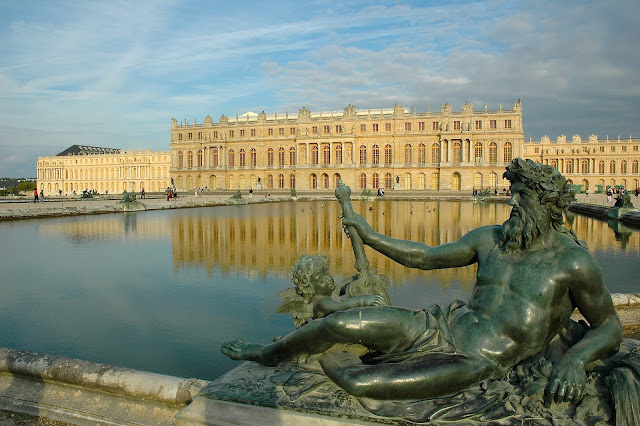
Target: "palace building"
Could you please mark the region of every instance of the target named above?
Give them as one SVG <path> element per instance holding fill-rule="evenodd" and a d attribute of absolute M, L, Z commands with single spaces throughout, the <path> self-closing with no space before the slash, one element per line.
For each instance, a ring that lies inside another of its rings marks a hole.
<path fill-rule="evenodd" d="M 519 99 L 511 109 L 477 110 L 469 103 L 464 104 L 461 111 L 453 111 L 451 105 L 445 103 L 438 112 L 418 112 L 396 105 L 393 109 L 359 110 L 350 105 L 340 112 L 313 113 L 303 107 L 296 115 L 274 115 L 247 113 L 232 119 L 224 114 L 216 124 L 209 115 L 202 124 L 171 121 L 171 175 L 179 191 L 204 186 L 213 189 L 272 189 L 327 190 L 334 189 L 340 179 L 353 188 L 359 190 L 369 189 L 460 190 L 489 187 L 494 188 L 506 185 L 501 176 L 507 163 L 520 154 L 524 139 L 521 103 Z"/>
<path fill-rule="evenodd" d="M 37 190 L 42 190 L 45 196 L 69 195 L 73 193 L 79 194 L 86 190 L 90 191 L 94 190 L 100 193 L 121 193 L 125 190 L 138 192 L 144 188 L 146 192 L 164 191 L 170 184 L 169 175 L 171 152 L 155 152 L 139 150 L 126 152 L 120 149 L 78 145 L 74 145 L 53 157 L 39 157 L 37 164 Z"/>
<path fill-rule="evenodd" d="M 572 184 L 580 186 L 582 191 L 601 192 L 609 186 L 613 187 L 620 186 L 634 190 L 640 187 L 639 163 L 640 159 L 640 139 L 619 139 L 598 139 L 597 135 L 592 135 L 586 140 L 582 140 L 581 136 L 575 135 L 568 141 L 565 135 L 560 135 L 555 142 L 544 136 L 539 142 L 524 142 L 522 150 L 522 156 L 534 161 L 550 165 L 558 169 Z"/>

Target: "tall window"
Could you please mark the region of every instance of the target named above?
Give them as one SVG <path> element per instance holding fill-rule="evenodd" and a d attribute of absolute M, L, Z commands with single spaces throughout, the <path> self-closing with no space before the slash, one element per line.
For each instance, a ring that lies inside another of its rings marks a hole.
<path fill-rule="evenodd" d="M 385 123 L 385 131 L 391 131 L 391 123 Z"/>
<path fill-rule="evenodd" d="M 627 172 L 627 162 L 624 160 L 622 160 L 620 165 L 621 165 L 620 169 L 620 173 L 622 174 L 626 174 Z"/>
<path fill-rule="evenodd" d="M 200 149 L 197 153 L 197 166 L 201 168 L 202 166 L 203 168 L 203 151 L 201 150 Z"/>
<path fill-rule="evenodd" d="M 297 164 L 296 157 L 296 149 L 295 147 L 291 147 L 289 150 L 289 164 L 292 165 L 292 166 Z M 292 187 L 293 189 L 293 186 Z"/>
<path fill-rule="evenodd" d="M 331 163 L 330 158 L 330 145 L 326 144 L 327 145 L 323 145 L 323 164 L 326 165 L 330 164 Z"/>
<path fill-rule="evenodd" d="M 425 122 L 421 121 L 423 122 L 418 122 L 418 130 L 422 131 L 426 130 L 425 123 Z"/>
<path fill-rule="evenodd" d="M 632 163 L 632 172 L 633 174 L 637 174 L 639 173 L 638 160 L 634 160 Z"/>
<path fill-rule="evenodd" d="M 460 130 L 461 128 L 461 122 L 457 120 L 455 121 L 454 122 L 454 130 Z"/>
<path fill-rule="evenodd" d="M 379 185 L 379 177 L 377 173 L 374 173 L 372 177 L 372 188 L 374 189 L 378 189 Z"/>
<path fill-rule="evenodd" d="M 566 161 L 565 166 L 565 173 L 573 173 L 573 161 L 569 159 L 569 160 Z"/>
<path fill-rule="evenodd" d="M 404 160 L 405 164 L 411 164 L 412 162 L 412 148 L 410 144 L 405 144 L 404 149 Z"/>
<path fill-rule="evenodd" d="M 423 165 L 427 164 L 426 163 L 426 148 L 425 144 L 421 143 L 420 143 L 418 147 L 418 164 Z"/>
<path fill-rule="evenodd" d="M 490 129 L 496 129 L 497 127 L 497 120 L 490 120 Z"/>
<path fill-rule="evenodd" d="M 435 121 L 433 122 L 432 123 L 432 131 L 438 131 L 439 129 L 439 122 Z"/>
<path fill-rule="evenodd" d="M 188 151 L 187 158 L 187 166 L 188 168 L 192 168 L 193 166 L 193 153 L 192 151 Z"/>
<path fill-rule="evenodd" d="M 453 163 L 458 165 L 461 161 L 461 156 L 462 150 L 460 141 L 457 141 L 453 143 L 453 148 L 452 152 L 453 156 Z"/>
<path fill-rule="evenodd" d="M 317 165 L 318 163 L 318 147 L 317 145 L 313 145 L 311 151 L 311 164 L 313 165 Z"/>
<path fill-rule="evenodd" d="M 385 175 L 384 180 L 384 187 L 387 189 L 391 189 L 392 187 L 392 177 L 391 173 L 387 172 Z"/>
<path fill-rule="evenodd" d="M 280 147 L 278 153 L 279 153 L 278 158 L 278 166 L 282 167 L 285 163 L 285 149 L 282 147 Z"/>
<path fill-rule="evenodd" d="M 295 189 L 295 174 L 291 174 L 290 177 L 290 188 Z"/>
<path fill-rule="evenodd" d="M 511 119 L 506 119 L 505 122 L 505 129 L 511 129 L 512 127 L 512 123 Z"/>
<path fill-rule="evenodd" d="M 483 160 L 483 150 L 482 143 L 478 142 L 474 145 L 474 162 L 477 163 L 481 163 Z"/>
<path fill-rule="evenodd" d="M 228 163 L 229 167 L 234 167 L 234 163 L 235 157 L 234 159 L 235 154 L 233 149 L 232 148 L 229 152 L 228 157 L 229 157 L 229 161 Z"/>
<path fill-rule="evenodd" d="M 379 157 L 380 155 L 379 150 L 380 150 L 378 145 L 377 144 L 372 146 L 372 164 L 376 165 L 379 164 Z"/>
<path fill-rule="evenodd" d="M 366 189 L 366 175 L 367 174 L 363 173 L 360 175 L 359 182 L 359 188 L 362 190 Z"/>
<path fill-rule="evenodd" d="M 267 166 L 272 167 L 273 167 L 274 163 L 274 152 L 273 148 L 268 148 L 267 153 Z"/>
<path fill-rule="evenodd" d="M 616 173 L 616 164 L 614 160 L 613 160 L 611 161 L 610 162 L 609 173 L 614 174 Z"/>
<path fill-rule="evenodd" d="M 475 123 L 475 129 L 477 130 L 481 130 L 482 128 L 482 121 L 480 120 L 476 120 Z"/>
<path fill-rule="evenodd" d="M 361 145 L 359 149 L 359 164 L 366 164 L 366 156 L 367 152 L 366 147 L 365 145 Z"/>
<path fill-rule="evenodd" d="M 404 123 L 405 131 L 411 131 L 411 122 L 406 122 Z"/>
<path fill-rule="evenodd" d="M 598 170 L 599 174 L 604 174 L 605 172 L 605 165 L 604 161 L 599 161 L 598 166 Z"/>
<path fill-rule="evenodd" d="M 439 188 L 439 173 L 433 173 L 431 176 L 431 189 L 434 190 L 438 190 Z"/>
<path fill-rule="evenodd" d="M 252 148 L 250 152 L 251 160 L 250 158 L 251 163 L 251 167 L 256 167 L 257 165 L 257 153 L 255 148 Z"/>
<path fill-rule="evenodd" d="M 384 154 L 384 159 L 385 165 L 391 165 L 392 163 L 392 148 L 390 144 L 386 144 L 388 145 L 385 145 Z"/>
<path fill-rule="evenodd" d="M 335 144 L 335 163 L 338 164 L 342 164 L 342 146 L 341 144 L 337 144 L 336 146 Z"/>
<path fill-rule="evenodd" d="M 433 143 L 431 148 L 432 150 L 432 163 L 439 163 L 440 161 L 440 145 L 437 143 Z"/>
<path fill-rule="evenodd" d="M 495 189 L 497 185 L 497 174 L 493 172 L 489 174 L 489 187 L 493 189 Z"/>
<path fill-rule="evenodd" d="M 184 155 L 182 151 L 178 151 L 178 168 L 183 168 L 184 166 Z M 77 180 L 77 175 L 76 178 Z M 77 171 L 76 172 L 77 174 Z"/>
<path fill-rule="evenodd" d="M 581 173 L 584 174 L 588 174 L 589 172 L 589 162 L 587 159 L 583 159 L 581 162 Z"/>
<path fill-rule="evenodd" d="M 506 142 L 504 146 L 504 163 L 510 163 L 512 160 L 513 153 L 512 152 L 512 145 L 510 142 Z"/>
<path fill-rule="evenodd" d="M 477 172 L 474 176 L 474 187 L 477 189 L 481 189 L 483 186 L 483 177 L 481 173 Z"/>
<path fill-rule="evenodd" d="M 278 188 L 280 189 L 284 189 L 284 175 L 282 174 L 281 173 L 278 177 Z"/>
<path fill-rule="evenodd" d="M 240 149 L 239 154 L 239 166 L 241 167 L 245 167 L 246 165 L 246 153 L 244 149 Z"/>
<path fill-rule="evenodd" d="M 329 177 L 326 173 L 322 175 L 322 185 L 323 189 L 329 189 Z"/>
<path fill-rule="evenodd" d="M 374 132 L 378 132 L 379 130 L 379 124 L 375 123 L 376 124 L 372 124 L 372 131 Z"/>
<path fill-rule="evenodd" d="M 492 163 L 497 163 L 497 144 L 494 142 L 492 142 L 489 147 L 489 162 Z"/>

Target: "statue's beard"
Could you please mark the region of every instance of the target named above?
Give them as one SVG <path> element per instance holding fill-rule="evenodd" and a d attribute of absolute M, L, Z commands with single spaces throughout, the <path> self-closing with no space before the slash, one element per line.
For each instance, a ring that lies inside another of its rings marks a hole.
<path fill-rule="evenodd" d="M 545 209 L 543 208 L 528 211 L 518 206 L 513 206 L 510 218 L 502 225 L 502 246 L 506 252 L 510 252 L 522 249 L 527 249 L 535 239 L 539 237 L 542 233 L 549 225 L 548 220 L 545 220 Z"/>

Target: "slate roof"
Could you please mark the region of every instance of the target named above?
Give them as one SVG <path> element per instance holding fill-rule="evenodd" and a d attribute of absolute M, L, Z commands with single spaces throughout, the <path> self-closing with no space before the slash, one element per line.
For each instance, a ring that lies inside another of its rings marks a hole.
<path fill-rule="evenodd" d="M 57 154 L 57 156 L 87 155 L 106 154 L 117 154 L 123 151 L 119 148 L 112 148 L 98 147 L 83 145 L 73 145 L 65 150 Z"/>

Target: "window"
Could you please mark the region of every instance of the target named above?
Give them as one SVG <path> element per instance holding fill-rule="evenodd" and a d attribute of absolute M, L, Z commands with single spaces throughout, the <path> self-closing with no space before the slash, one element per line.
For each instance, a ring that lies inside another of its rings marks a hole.
<path fill-rule="evenodd" d="M 251 167 L 256 167 L 257 165 L 257 153 L 255 148 L 252 148 L 250 152 L 251 159 L 250 157 L 251 164 Z"/>
<path fill-rule="evenodd" d="M 385 165 L 390 165 L 392 162 L 392 148 L 390 144 L 387 144 L 385 147 L 384 153 L 385 161 Z"/>
<path fill-rule="evenodd" d="M 405 144 L 404 151 L 404 159 L 405 164 L 411 164 L 412 162 L 412 148 L 410 144 Z"/>
<path fill-rule="evenodd" d="M 474 160 L 475 164 L 482 163 L 483 159 L 483 147 L 481 143 L 477 142 L 474 146 Z"/>
<path fill-rule="evenodd" d="M 294 135 L 296 134 L 296 130 L 295 127 L 290 127 L 290 135 Z"/>
<path fill-rule="evenodd" d="M 284 135 L 284 129 L 285 128 L 282 127 L 278 128 L 278 135 Z"/>
<path fill-rule="evenodd" d="M 438 131 L 439 129 L 439 122 L 435 121 L 433 122 L 432 123 L 432 130 L 434 131 Z"/>
<path fill-rule="evenodd" d="M 273 136 L 274 132 L 273 133 L 273 128 L 268 128 L 268 134 L 269 136 Z"/>
<path fill-rule="evenodd" d="M 411 122 L 405 122 L 404 125 L 405 131 L 411 131 Z"/>
<path fill-rule="evenodd" d="M 439 163 L 440 161 L 440 145 L 437 143 L 433 143 L 431 148 L 432 150 L 432 163 Z"/>
<path fill-rule="evenodd" d="M 326 144 L 328 145 L 323 145 L 323 164 L 326 165 L 330 164 L 331 163 L 330 158 L 330 145 Z"/>
<path fill-rule="evenodd" d="M 255 137 L 256 135 L 256 129 L 251 129 L 250 132 L 251 137 Z"/>
<path fill-rule="evenodd" d="M 391 131 L 391 123 L 385 123 L 385 131 Z"/>
<path fill-rule="evenodd" d="M 425 122 L 418 122 L 418 130 L 422 131 L 426 130 Z"/>
<path fill-rule="evenodd" d="M 213 137 L 216 139 L 218 139 L 218 131 L 214 131 L 213 133 Z"/>
<path fill-rule="evenodd" d="M 234 130 L 230 130 L 229 133 L 229 137 L 232 138 L 234 137 Z"/>
<path fill-rule="evenodd" d="M 290 176 L 290 188 L 295 189 L 295 176 L 296 175 L 292 174 Z"/>
<path fill-rule="evenodd" d="M 282 174 L 280 174 L 278 178 L 278 188 L 280 189 L 284 189 L 284 175 Z"/>
<path fill-rule="evenodd" d="M 289 164 L 292 165 L 292 166 L 297 164 L 296 157 L 296 149 L 295 147 L 291 147 L 289 150 L 289 155 L 290 159 L 289 160 Z M 291 186 L 292 188 L 295 186 Z"/>
<path fill-rule="evenodd" d="M 341 134 L 342 132 L 342 125 L 336 125 L 335 128 L 335 130 L 337 134 Z"/>
<path fill-rule="evenodd" d="M 360 176 L 359 183 L 359 189 L 363 190 L 366 189 L 366 174 L 362 173 Z"/>
<path fill-rule="evenodd" d="M 193 168 L 193 153 L 192 151 L 188 151 L 187 158 L 187 167 L 189 168 Z"/>
<path fill-rule="evenodd" d="M 342 145 L 338 144 L 335 147 L 335 163 L 338 164 L 342 164 Z"/>
<path fill-rule="evenodd" d="M 506 119 L 505 122 L 505 129 L 511 129 L 512 127 L 512 120 L 510 119 Z"/>
<path fill-rule="evenodd" d="M 627 162 L 624 160 L 622 160 L 620 166 L 620 173 L 623 174 L 627 174 Z"/>
<path fill-rule="evenodd" d="M 246 130 L 242 129 L 238 132 L 240 132 L 240 137 L 244 137 L 245 135 L 245 131 Z"/>
<path fill-rule="evenodd" d="M 384 185 L 386 189 L 391 189 L 392 187 L 392 174 L 387 172 L 384 179 L 385 181 Z"/>
<path fill-rule="evenodd" d="M 318 134 L 318 126 L 312 126 L 312 134 Z"/>
<path fill-rule="evenodd" d="M 279 153 L 278 160 L 278 166 L 282 167 L 285 163 L 285 149 L 282 147 L 280 147 L 278 153 Z"/>
<path fill-rule="evenodd" d="M 604 161 L 599 161 L 598 166 L 598 171 L 600 174 L 604 174 L 605 170 L 605 165 Z"/>
<path fill-rule="evenodd" d="M 361 124 L 360 127 L 360 131 L 362 132 L 366 132 L 366 124 Z"/>
<path fill-rule="evenodd" d="M 234 167 L 234 163 L 235 157 L 234 159 L 235 154 L 233 149 L 231 149 L 228 154 L 229 160 L 228 164 L 230 168 L 231 167 Z"/>
<path fill-rule="evenodd" d="M 330 127 L 329 125 L 325 125 L 324 127 L 323 125 L 323 133 L 325 134 L 329 134 L 330 132 Z"/>
<path fill-rule="evenodd" d="M 180 133 L 178 135 L 178 140 L 181 141 L 183 140 L 183 135 L 184 134 Z"/>
<path fill-rule="evenodd" d="M 317 145 L 313 145 L 312 147 L 311 154 L 311 164 L 313 165 L 317 165 L 318 163 L 318 147 Z"/>
<path fill-rule="evenodd" d="M 621 148 L 622 152 L 627 152 L 627 146 L 622 146 Z"/>
<path fill-rule="evenodd" d="M 199 167 L 203 167 L 203 151 L 201 150 L 199 150 L 197 154 L 197 166 Z"/>
<path fill-rule="evenodd" d="M 605 148 L 606 147 L 602 146 L 600 147 L 599 148 L 599 152 L 603 153 L 605 152 Z"/>
<path fill-rule="evenodd" d="M 246 153 L 244 149 L 240 149 L 239 154 L 239 166 L 241 167 L 245 167 L 246 163 Z"/>
<path fill-rule="evenodd" d="M 632 173 L 634 174 L 638 174 L 639 170 L 638 164 L 638 160 L 634 160 L 632 163 Z"/>
<path fill-rule="evenodd" d="M 490 129 L 496 129 L 497 127 L 497 120 L 490 120 Z"/>
<path fill-rule="evenodd" d="M 379 126 L 376 122 L 375 124 L 372 124 L 372 131 L 374 132 L 378 132 L 379 130 Z"/>
<path fill-rule="evenodd" d="M 211 155 L 212 155 L 212 165 L 213 167 L 217 167 L 218 165 L 218 149 L 216 148 L 214 148 Z"/>
<path fill-rule="evenodd" d="M 616 173 L 616 164 L 614 160 L 613 160 L 611 161 L 610 162 L 609 173 L 614 174 Z"/>
<path fill-rule="evenodd" d="M 639 146 L 635 145 L 637 146 L 633 146 L 633 150 L 634 152 L 638 152 L 639 150 Z"/>
<path fill-rule="evenodd" d="M 201 131 L 197 133 L 197 136 L 198 140 L 202 140 L 203 133 Z"/>
<path fill-rule="evenodd" d="M 267 151 L 267 166 L 272 167 L 273 167 L 274 163 L 274 153 L 273 148 L 269 148 Z"/>
<path fill-rule="evenodd" d="M 573 161 L 571 160 L 567 160 L 565 164 L 565 173 L 573 173 Z"/>
<path fill-rule="evenodd" d="M 188 140 L 192 140 L 193 138 L 193 133 L 189 132 L 188 135 Z"/>
<path fill-rule="evenodd" d="M 182 151 L 178 151 L 178 168 L 183 168 L 184 166 L 184 155 Z M 77 180 L 77 175 L 76 178 Z M 77 171 L 76 172 L 77 174 Z"/>
<path fill-rule="evenodd" d="M 418 147 L 418 164 L 423 165 L 427 164 L 426 163 L 426 148 L 425 144 L 421 143 L 420 143 Z"/>
<path fill-rule="evenodd" d="M 454 130 L 460 130 L 461 128 L 460 121 L 456 121 L 458 120 L 454 121 Z"/>
<path fill-rule="evenodd" d="M 482 128 L 482 121 L 480 120 L 476 120 L 475 123 L 475 129 L 477 130 L 481 130 Z"/>
<path fill-rule="evenodd" d="M 511 162 L 513 158 L 512 157 L 513 153 L 512 152 L 512 146 L 510 142 L 506 142 L 504 146 L 504 163 L 509 163 Z"/>
<path fill-rule="evenodd" d="M 615 146 L 611 146 L 610 148 L 610 152 L 616 152 L 616 148 Z"/>
<path fill-rule="evenodd" d="M 379 147 L 377 144 L 372 146 L 372 164 L 376 165 L 379 164 L 379 155 L 380 155 L 379 151 Z"/>
<path fill-rule="evenodd" d="M 379 185 L 379 177 L 377 173 L 374 173 L 372 177 L 372 188 L 374 189 L 378 189 Z"/>
<path fill-rule="evenodd" d="M 359 149 L 359 164 L 366 164 L 366 158 L 367 150 L 365 145 L 361 145 Z"/>

